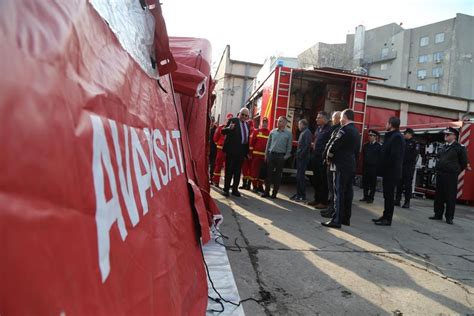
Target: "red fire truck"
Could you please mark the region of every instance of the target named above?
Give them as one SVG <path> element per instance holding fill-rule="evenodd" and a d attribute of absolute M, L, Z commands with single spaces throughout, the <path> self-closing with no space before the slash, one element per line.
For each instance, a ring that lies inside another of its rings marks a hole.
<path fill-rule="evenodd" d="M 308 120 L 311 130 L 315 130 L 315 121 L 318 111 L 330 112 L 350 108 L 355 111 L 355 124 L 362 136 L 361 145 L 366 141 L 368 127 L 383 130 L 382 125 L 390 115 L 400 115 L 396 111 L 378 108 L 373 105 L 367 106 L 367 86 L 369 81 L 380 81 L 385 79 L 325 68 L 310 70 L 277 66 L 253 92 L 248 101 L 253 118 L 258 126 L 263 117 L 267 117 L 269 121 L 269 129 L 275 128 L 278 116 L 286 116 L 289 120 L 287 127 L 293 134 L 293 142 L 295 147 L 298 134 L 297 122 L 304 118 Z M 433 123 L 404 126 L 402 130 L 408 127 L 415 129 L 417 141 L 422 145 L 420 165 L 417 171 L 415 191 L 428 195 L 434 194 L 434 169 L 437 146 L 443 141 L 441 131 L 448 126 L 458 128 L 460 132 L 459 142 L 467 148 L 469 161 L 474 165 L 474 146 L 469 144 L 474 142 L 474 121 L 455 122 L 425 114 L 408 113 L 409 121 L 420 122 L 428 120 Z M 474 171 L 465 171 L 459 177 L 458 198 L 467 201 L 474 201 Z M 286 173 L 295 173 L 291 159 L 285 169 Z M 306 174 L 313 174 L 309 170 Z"/>

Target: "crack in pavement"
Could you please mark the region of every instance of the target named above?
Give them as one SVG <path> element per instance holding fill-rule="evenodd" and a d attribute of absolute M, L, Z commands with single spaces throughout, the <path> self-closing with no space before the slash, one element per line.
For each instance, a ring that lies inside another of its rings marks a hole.
<path fill-rule="evenodd" d="M 251 264 L 256 276 L 256 281 L 259 289 L 259 293 L 261 298 L 259 303 L 263 308 L 266 315 L 272 315 L 272 313 L 268 307 L 268 305 L 272 304 L 277 302 L 276 297 L 270 292 L 265 289 L 266 285 L 261 277 L 261 273 L 259 270 L 259 266 L 257 254 L 258 254 L 258 249 L 254 247 L 250 246 L 250 242 L 243 232 L 242 227 L 239 220 L 238 221 L 237 213 L 229 204 L 229 207 L 236 222 L 238 230 L 246 245 L 246 247 L 241 247 L 247 250 Z"/>
<path fill-rule="evenodd" d="M 442 240 L 439 238 L 434 236 L 427 232 L 425 232 L 415 229 L 413 229 L 414 232 L 427 236 L 431 237 L 431 238 L 444 244 L 448 245 L 457 249 L 466 251 L 470 253 L 474 253 L 474 251 L 458 246 Z"/>
<path fill-rule="evenodd" d="M 408 262 L 401 257 L 402 258 L 396 258 L 385 255 L 387 254 L 381 253 L 374 254 L 397 262 L 403 264 L 410 266 L 419 270 L 421 270 L 445 280 L 458 286 L 459 287 L 468 294 L 473 295 L 474 293 L 469 290 L 466 286 L 458 281 L 447 276 L 442 273 L 436 272 L 428 268 L 425 268 L 415 264 Z"/>

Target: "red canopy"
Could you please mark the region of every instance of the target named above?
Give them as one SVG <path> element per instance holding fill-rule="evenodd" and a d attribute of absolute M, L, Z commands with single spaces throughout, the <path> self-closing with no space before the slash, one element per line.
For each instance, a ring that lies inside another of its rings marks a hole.
<path fill-rule="evenodd" d="M 0 315 L 62 315 L 202 315 L 205 311 L 207 300 L 207 283 L 199 246 L 200 238 L 205 242 L 209 237 L 207 196 L 202 197 L 201 161 L 205 161 L 204 151 L 196 151 L 196 147 L 205 147 L 205 138 L 187 134 L 194 126 L 187 113 L 183 115 L 179 98 L 174 96 L 170 77 L 160 70 L 162 89 L 124 48 L 111 30 L 112 24 L 106 23 L 87 0 L 55 1 L 2 1 L 0 16 L 1 69 L 3 74 L 0 78 L 0 135 L 2 147 L 0 158 Z M 172 65 L 172 59 L 163 43 L 157 51 L 159 61 L 162 56 Z M 156 34 L 161 42 L 168 37 L 161 23 L 156 23 Z M 152 10 L 155 18 L 162 19 L 161 12 Z M 190 107 L 186 102 L 182 107 L 186 112 Z"/>

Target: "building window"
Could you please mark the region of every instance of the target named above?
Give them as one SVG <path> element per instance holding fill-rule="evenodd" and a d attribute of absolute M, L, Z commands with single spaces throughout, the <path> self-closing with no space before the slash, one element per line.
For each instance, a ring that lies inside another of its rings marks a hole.
<path fill-rule="evenodd" d="M 436 63 L 440 63 L 443 59 L 443 52 L 435 52 L 433 55 L 433 61 Z"/>
<path fill-rule="evenodd" d="M 442 76 L 443 72 L 443 71 L 442 67 L 436 67 L 432 69 L 432 73 L 433 77 L 438 78 Z"/>
<path fill-rule="evenodd" d="M 426 85 L 420 84 L 416 86 L 416 90 L 421 91 L 425 91 L 425 86 Z"/>
<path fill-rule="evenodd" d="M 388 56 L 389 52 L 389 48 L 385 47 L 386 48 L 382 48 L 381 53 L 381 57 L 384 58 Z"/>
<path fill-rule="evenodd" d="M 382 63 L 380 66 L 380 68 L 382 71 L 387 70 L 388 66 L 386 63 Z"/>
<path fill-rule="evenodd" d="M 420 40 L 420 45 L 421 47 L 429 45 L 429 37 L 427 36 L 423 37 L 421 37 Z"/>
<path fill-rule="evenodd" d="M 431 86 L 431 91 L 434 92 L 438 92 L 439 90 L 439 84 L 437 83 L 433 83 Z"/>
<path fill-rule="evenodd" d="M 422 69 L 421 69 L 417 71 L 417 75 L 418 79 L 425 79 L 427 74 L 426 70 Z"/>
<path fill-rule="evenodd" d="M 439 33 L 435 35 L 435 43 L 440 43 L 444 42 L 444 40 L 445 34 L 443 33 Z"/>
<path fill-rule="evenodd" d="M 418 62 L 420 63 L 424 63 L 431 62 L 431 55 L 420 55 L 419 58 Z"/>

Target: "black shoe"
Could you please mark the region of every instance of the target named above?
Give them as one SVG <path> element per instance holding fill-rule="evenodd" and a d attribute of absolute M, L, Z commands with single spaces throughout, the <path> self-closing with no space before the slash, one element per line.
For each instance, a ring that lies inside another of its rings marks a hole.
<path fill-rule="evenodd" d="M 295 194 L 289 198 L 291 199 L 289 200 L 296 200 L 299 196 L 296 194 Z"/>
<path fill-rule="evenodd" d="M 368 200 L 368 199 L 364 197 L 365 198 L 363 198 L 358 201 L 363 202 L 367 202 Z"/>
<path fill-rule="evenodd" d="M 434 215 L 434 216 L 429 217 L 430 220 L 442 220 L 442 217 Z"/>
<path fill-rule="evenodd" d="M 324 210 L 320 212 L 320 215 L 325 218 L 332 218 L 334 214 L 334 213 L 335 212 L 331 211 Z"/>
<path fill-rule="evenodd" d="M 370 199 L 366 201 L 368 204 L 371 204 L 375 201 L 372 199 Z"/>
<path fill-rule="evenodd" d="M 270 197 L 272 199 L 276 199 L 277 197 L 277 193 L 275 192 L 274 191 Z"/>
<path fill-rule="evenodd" d="M 394 206 L 401 206 L 401 202 L 399 200 L 395 200 L 394 202 Z"/>
<path fill-rule="evenodd" d="M 232 191 L 232 195 L 237 197 L 241 197 L 241 195 L 239 191 Z"/>
<path fill-rule="evenodd" d="M 229 197 L 230 195 L 228 190 L 226 191 L 225 189 L 222 194 L 224 195 L 222 196 Z"/>
<path fill-rule="evenodd" d="M 446 219 L 446 223 L 452 225 L 453 223 L 453 219 Z"/>
<path fill-rule="evenodd" d="M 324 222 L 320 223 L 323 225 L 321 226 L 332 228 L 336 228 L 340 229 L 341 227 L 341 225 L 336 224 L 336 223 L 331 220 L 331 221 Z"/>
<path fill-rule="evenodd" d="M 406 209 L 410 208 L 410 202 L 405 202 L 402 207 L 402 208 Z"/>
<path fill-rule="evenodd" d="M 269 193 L 265 192 L 261 194 L 262 199 L 263 198 L 267 198 L 270 197 Z"/>
<path fill-rule="evenodd" d="M 343 224 L 341 225 L 350 226 L 350 220 L 343 220 L 341 223 Z"/>
<path fill-rule="evenodd" d="M 374 222 L 375 225 L 384 226 L 391 226 L 391 222 L 384 218 L 381 218 L 383 219 Z"/>
<path fill-rule="evenodd" d="M 254 193 L 259 193 L 258 189 L 256 188 L 255 188 L 251 191 Z"/>
<path fill-rule="evenodd" d="M 257 192 L 264 193 L 265 192 L 264 188 L 261 186 L 259 186 L 257 190 L 259 191 Z"/>
<path fill-rule="evenodd" d="M 377 222 L 382 220 L 383 218 L 383 216 L 377 219 L 372 219 L 373 222 Z"/>

